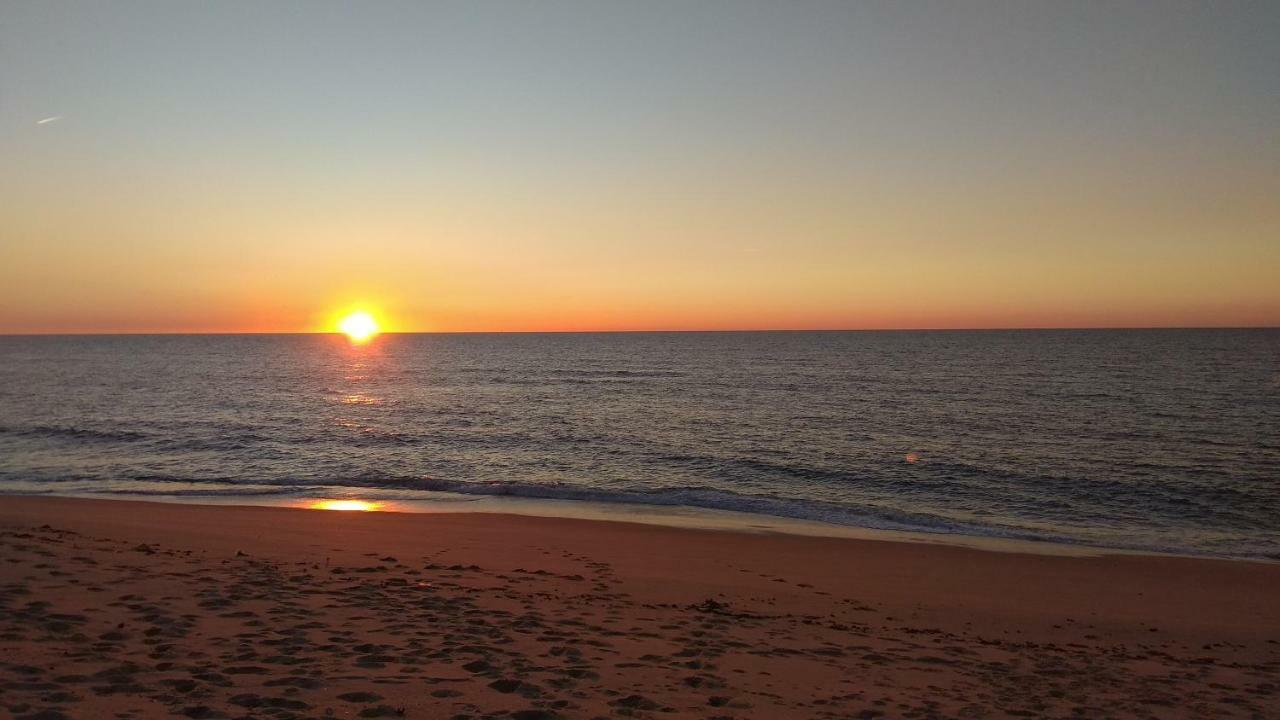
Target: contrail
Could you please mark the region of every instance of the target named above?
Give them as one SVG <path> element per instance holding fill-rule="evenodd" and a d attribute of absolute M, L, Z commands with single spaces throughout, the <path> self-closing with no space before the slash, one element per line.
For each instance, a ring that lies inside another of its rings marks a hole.
<path fill-rule="evenodd" d="M 60 120 L 64 117 L 62 116 L 52 116 L 41 119 L 36 122 L 37 125 L 42 125 Z"/>

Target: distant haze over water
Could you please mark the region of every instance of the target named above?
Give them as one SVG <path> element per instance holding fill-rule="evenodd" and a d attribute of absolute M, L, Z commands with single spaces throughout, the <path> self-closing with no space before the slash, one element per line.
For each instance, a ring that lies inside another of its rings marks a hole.
<path fill-rule="evenodd" d="M 291 497 L 428 498 L 439 491 L 717 508 L 875 528 L 1053 540 L 1113 547 L 1280 559 L 1280 330 L 1191 330 L 385 335 L 362 347 L 330 335 L 0 337 L 0 492 L 239 499 Z"/>

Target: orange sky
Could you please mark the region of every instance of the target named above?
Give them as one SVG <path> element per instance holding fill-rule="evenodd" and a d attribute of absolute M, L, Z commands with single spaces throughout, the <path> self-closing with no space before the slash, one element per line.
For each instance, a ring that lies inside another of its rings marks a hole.
<path fill-rule="evenodd" d="M 342 309 L 366 306 L 392 331 L 1223 326 L 1280 325 L 1280 146 L 1274 132 L 1280 105 L 1272 11 L 1265 4 L 1168 8 L 1157 17 L 1128 7 L 823 5 L 734 4 L 672 14 L 672 7 L 563 5 L 485 13 L 481 8 L 385 5 L 349 12 L 317 7 L 301 14 L 270 6 L 106 6 L 18 4 L 0 29 L 0 333 L 117 332 L 289 332 L 329 330 Z"/>

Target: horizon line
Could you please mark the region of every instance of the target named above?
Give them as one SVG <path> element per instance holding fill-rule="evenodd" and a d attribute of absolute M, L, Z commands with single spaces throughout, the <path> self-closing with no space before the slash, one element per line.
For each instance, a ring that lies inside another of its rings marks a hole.
<path fill-rule="evenodd" d="M 377 335 L 481 335 L 598 334 L 793 333 L 892 332 L 1033 332 L 1056 331 L 1124 331 L 1147 330 L 1279 330 L 1280 325 L 1221 325 L 1175 326 L 1153 325 L 1149 326 L 1039 326 L 1017 327 L 912 327 L 890 328 L 776 328 L 750 329 L 653 329 L 631 330 L 443 330 L 421 331 L 380 331 Z M 0 337 L 100 337 L 185 336 L 267 336 L 344 335 L 340 330 L 325 331 L 163 331 L 127 332 L 0 332 Z"/>

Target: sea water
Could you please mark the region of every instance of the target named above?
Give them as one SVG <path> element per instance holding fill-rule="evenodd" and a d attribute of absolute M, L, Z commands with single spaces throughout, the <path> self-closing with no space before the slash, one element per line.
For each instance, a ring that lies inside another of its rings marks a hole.
<path fill-rule="evenodd" d="M 0 336 L 0 493 L 261 502 L 313 497 L 400 499 L 495 495 L 726 510 L 868 528 L 1044 540 L 1119 548 L 1280 559 L 1280 329 L 1160 330 L 381 335 L 363 346 L 336 335 L 118 336 Z"/>

